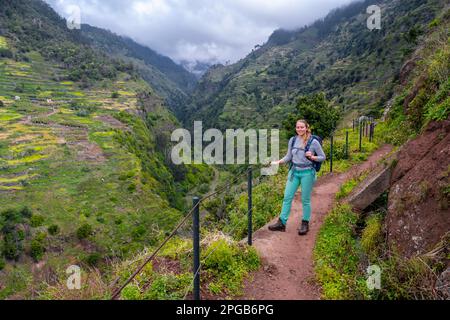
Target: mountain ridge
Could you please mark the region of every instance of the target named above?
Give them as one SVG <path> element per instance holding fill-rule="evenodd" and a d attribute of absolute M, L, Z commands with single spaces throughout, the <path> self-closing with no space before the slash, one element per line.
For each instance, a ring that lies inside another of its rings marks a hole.
<path fill-rule="evenodd" d="M 324 92 L 333 105 L 341 109 L 343 113 L 354 111 L 377 116 L 392 94 L 392 87 L 398 79 L 398 73 L 403 63 L 414 49 L 423 29 L 440 11 L 445 5 L 445 1 L 434 0 L 394 1 L 382 1 L 378 3 L 383 12 L 381 30 L 369 30 L 366 25 L 368 15 L 365 9 L 376 1 L 365 0 L 333 11 L 323 19 L 317 21 L 309 26 L 293 31 L 275 31 L 262 46 L 234 64 L 211 68 L 200 80 L 192 96 L 192 103 L 184 109 L 186 116 L 182 119 L 186 126 L 200 118 L 211 127 L 223 128 L 232 127 L 249 127 L 254 126 L 279 127 L 282 120 L 293 110 L 293 106 L 299 96 L 319 92 Z"/>

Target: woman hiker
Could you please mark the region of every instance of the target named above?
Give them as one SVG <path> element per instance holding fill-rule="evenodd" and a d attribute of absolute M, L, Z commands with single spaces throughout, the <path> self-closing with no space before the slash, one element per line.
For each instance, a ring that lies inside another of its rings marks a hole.
<path fill-rule="evenodd" d="M 326 158 L 325 154 L 319 141 L 313 138 L 309 124 L 304 120 L 298 120 L 296 124 L 296 129 L 297 135 L 293 137 L 289 140 L 288 152 L 284 158 L 278 161 L 271 162 L 271 165 L 277 165 L 292 162 L 292 166 L 289 171 L 285 189 L 282 211 L 278 220 L 275 224 L 269 226 L 269 230 L 274 231 L 286 231 L 286 224 L 290 214 L 292 202 L 299 185 L 301 185 L 301 193 L 303 213 L 303 217 L 301 225 L 298 231 L 299 235 L 305 235 L 309 230 L 309 223 L 311 216 L 311 195 L 313 186 L 316 180 L 316 171 L 312 162 L 323 162 Z M 307 146 L 310 140 L 309 151 L 305 152 Z"/>

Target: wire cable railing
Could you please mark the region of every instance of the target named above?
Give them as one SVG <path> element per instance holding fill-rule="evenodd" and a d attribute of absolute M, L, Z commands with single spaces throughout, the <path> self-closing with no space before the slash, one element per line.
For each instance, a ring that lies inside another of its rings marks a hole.
<path fill-rule="evenodd" d="M 132 282 L 135 277 L 143 270 L 145 266 L 155 259 L 157 255 L 166 244 L 176 235 L 179 230 L 186 222 L 190 218 L 194 212 L 199 211 L 199 207 L 201 203 L 208 199 L 218 195 L 225 191 L 230 189 L 244 174 L 248 174 L 252 172 L 252 168 L 244 168 L 243 170 L 233 177 L 231 181 L 222 186 L 213 192 L 205 196 L 200 199 L 196 198 L 195 204 L 193 206 L 185 215 L 174 229 L 163 241 L 144 261 L 128 278 L 118 289 L 114 291 L 112 295 L 111 300 L 115 300 L 120 294 L 125 287 Z M 109 287 L 113 287 L 117 284 L 121 277 L 117 277 Z M 194 272 L 194 280 L 198 273 Z"/>
<path fill-rule="evenodd" d="M 185 292 L 185 296 L 184 294 L 183 300 L 186 300 L 186 298 L 189 294 L 190 290 L 193 288 L 194 284 L 194 280 L 198 275 L 202 267 L 210 256 L 219 248 L 220 242 L 217 242 L 217 243 L 213 249 L 206 255 L 200 263 L 199 267 L 195 270 L 194 274 L 194 278 L 186 289 Z M 232 237 L 231 236 L 236 229 L 241 225 L 238 221 L 231 229 L 228 233 L 229 236 Z M 247 210 L 247 215 L 249 214 L 252 209 Z"/>

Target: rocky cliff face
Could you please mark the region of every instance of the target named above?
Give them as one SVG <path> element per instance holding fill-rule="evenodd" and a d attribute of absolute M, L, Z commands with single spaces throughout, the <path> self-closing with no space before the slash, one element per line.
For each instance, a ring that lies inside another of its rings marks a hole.
<path fill-rule="evenodd" d="M 450 117 L 446 120 L 439 122 L 431 122 L 421 135 L 405 144 L 399 152 L 397 164 L 392 174 L 388 205 L 388 213 L 386 219 L 388 242 L 391 248 L 395 248 L 403 257 L 410 257 L 428 252 L 450 231 L 450 214 L 449 205 L 450 199 L 449 186 L 450 164 Z"/>

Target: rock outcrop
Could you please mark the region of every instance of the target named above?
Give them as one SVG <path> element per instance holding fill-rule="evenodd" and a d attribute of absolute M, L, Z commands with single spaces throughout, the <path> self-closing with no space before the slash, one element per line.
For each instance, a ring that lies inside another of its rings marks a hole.
<path fill-rule="evenodd" d="M 389 246 L 396 249 L 403 257 L 410 257 L 430 251 L 450 229 L 450 216 L 449 203 L 450 199 L 449 188 L 450 162 L 450 118 L 445 121 L 430 123 L 421 135 L 405 144 L 398 153 L 398 161 L 392 173 L 388 204 L 388 211 L 386 219 L 386 226 Z"/>

